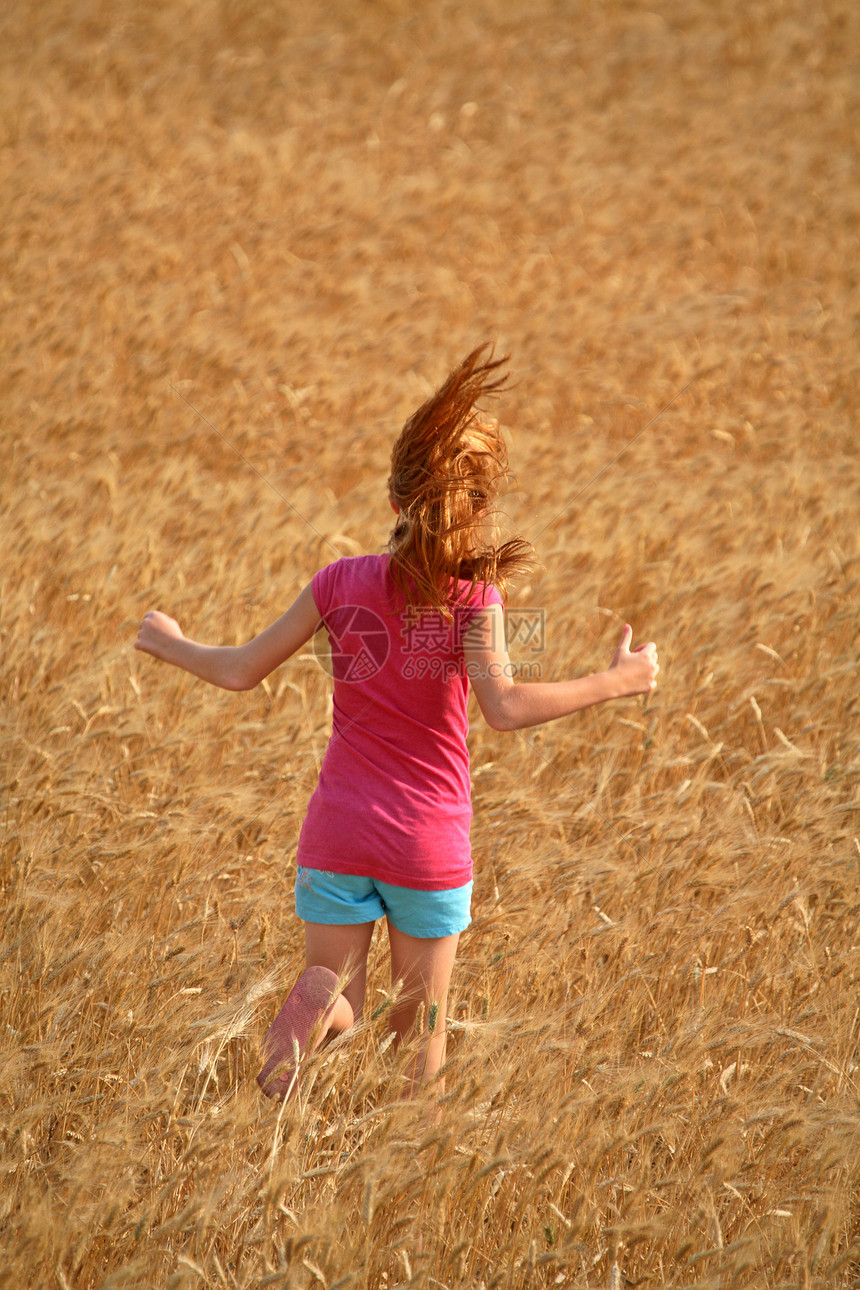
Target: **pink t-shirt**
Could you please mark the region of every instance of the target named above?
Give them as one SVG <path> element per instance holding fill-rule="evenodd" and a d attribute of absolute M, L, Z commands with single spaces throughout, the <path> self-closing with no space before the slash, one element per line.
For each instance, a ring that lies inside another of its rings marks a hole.
<path fill-rule="evenodd" d="M 297 861 L 300 866 L 369 877 L 413 889 L 436 890 L 461 886 L 472 878 L 469 830 L 472 813 L 467 735 L 468 680 L 464 669 L 462 633 L 477 608 L 502 602 L 497 589 L 479 583 L 470 596 L 468 582 L 460 583 L 460 599 L 451 625 L 437 612 L 409 609 L 392 578 L 387 554 L 342 559 L 320 570 L 312 580 L 313 597 L 331 638 L 334 681 L 332 733 L 299 840 Z"/>

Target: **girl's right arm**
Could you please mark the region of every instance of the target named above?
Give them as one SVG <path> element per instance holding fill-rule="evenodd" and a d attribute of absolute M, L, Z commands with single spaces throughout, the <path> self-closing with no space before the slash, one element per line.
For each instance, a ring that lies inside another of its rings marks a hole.
<path fill-rule="evenodd" d="M 569 681 L 516 683 L 504 640 L 504 626 L 501 606 L 492 606 L 478 612 L 472 620 L 464 639 L 466 671 L 485 719 L 493 729 L 505 731 L 524 728 L 562 717 L 609 699 L 632 696 L 653 691 L 659 670 L 656 647 L 652 641 L 631 651 L 632 627 L 626 626 L 609 668 L 603 672 Z"/>
<path fill-rule="evenodd" d="M 189 672 L 210 683 L 228 690 L 250 690 L 292 655 L 314 635 L 320 623 L 320 616 L 313 598 L 312 587 L 308 584 L 286 612 L 275 622 L 247 644 L 235 647 L 205 645 L 186 638 L 175 620 L 158 611 L 149 611 L 143 618 L 135 644 L 135 648 Z"/>

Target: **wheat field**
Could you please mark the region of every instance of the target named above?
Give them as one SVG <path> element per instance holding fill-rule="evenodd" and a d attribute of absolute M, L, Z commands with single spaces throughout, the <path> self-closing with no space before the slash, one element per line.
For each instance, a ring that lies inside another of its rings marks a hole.
<path fill-rule="evenodd" d="M 860 12 L 852 0 L 475 0 L 253 3 L 249 0 L 11 0 L 0 17 L 3 185 L 2 964 L 0 971 L 0 1284 L 69 1290 L 236 1288 L 848 1287 L 860 1285 L 860 880 L 858 347 Z M 658 690 L 517 735 L 473 725 L 475 900 L 451 987 L 446 1087 L 437 1104 L 407 1097 L 409 1052 L 389 1045 L 387 946 L 376 932 L 367 1016 L 356 1033 L 312 1058 L 300 1100 L 274 1107 L 255 1088 L 260 1039 L 303 960 L 292 894 L 296 839 L 329 731 L 329 679 L 310 648 L 250 694 L 223 694 L 130 649 L 143 612 L 161 607 L 200 640 L 238 644 L 278 616 L 322 563 L 383 547 L 391 524 L 384 490 L 390 446 L 405 417 L 470 349 L 488 338 L 510 356 L 515 383 L 498 403 L 514 470 L 504 523 L 535 543 L 539 565 L 510 603 L 545 622 L 544 638 L 512 642 L 516 662 L 555 679 L 605 667 L 626 620 L 661 650 Z"/>

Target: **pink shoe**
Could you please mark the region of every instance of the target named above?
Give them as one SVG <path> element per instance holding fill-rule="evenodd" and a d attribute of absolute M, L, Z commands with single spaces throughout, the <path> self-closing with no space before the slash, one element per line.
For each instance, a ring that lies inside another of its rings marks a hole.
<path fill-rule="evenodd" d="M 266 1097 L 281 1099 L 289 1095 L 296 1085 L 295 1048 L 294 1041 L 298 1041 L 299 1054 L 304 1055 L 313 1029 L 329 1013 L 338 996 L 338 978 L 334 972 L 322 966 L 312 966 L 303 972 L 264 1037 L 261 1048 L 266 1062 L 256 1079 Z"/>

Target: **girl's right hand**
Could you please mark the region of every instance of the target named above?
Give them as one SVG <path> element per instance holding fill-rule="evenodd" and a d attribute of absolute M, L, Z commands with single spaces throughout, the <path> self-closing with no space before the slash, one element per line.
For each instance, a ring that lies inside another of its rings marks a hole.
<path fill-rule="evenodd" d="M 608 670 L 622 686 L 621 695 L 626 696 L 648 693 L 656 687 L 656 679 L 659 669 L 656 645 L 652 642 L 636 647 L 632 652 L 629 648 L 633 633 L 631 625 L 625 625 L 621 641 L 616 650 Z"/>
<path fill-rule="evenodd" d="M 178 623 L 174 619 L 159 611 L 150 611 L 145 614 L 140 626 L 134 648 L 160 659 L 168 661 L 169 650 L 172 642 L 184 640 L 184 636 Z"/>

